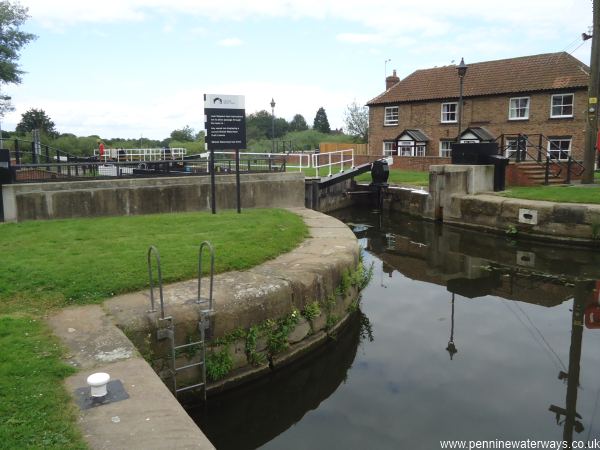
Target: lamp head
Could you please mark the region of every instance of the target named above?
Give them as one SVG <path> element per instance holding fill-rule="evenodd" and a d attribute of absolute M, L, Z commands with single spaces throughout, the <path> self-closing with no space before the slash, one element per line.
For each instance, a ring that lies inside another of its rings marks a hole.
<path fill-rule="evenodd" d="M 461 57 L 461 61 L 459 65 L 457 67 L 458 74 L 460 78 L 463 78 L 465 75 L 468 67 L 464 62 L 464 58 Z"/>

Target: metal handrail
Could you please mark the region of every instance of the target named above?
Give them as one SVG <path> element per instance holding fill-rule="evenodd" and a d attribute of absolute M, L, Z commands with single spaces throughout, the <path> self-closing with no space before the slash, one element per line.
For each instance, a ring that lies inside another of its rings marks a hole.
<path fill-rule="evenodd" d="M 155 246 L 151 245 L 148 250 L 147 255 L 148 269 L 150 285 L 150 290 L 151 310 L 148 312 L 156 312 L 155 306 L 153 277 L 152 262 L 151 256 L 154 254 L 157 265 L 158 280 L 160 300 L 161 316 L 162 319 L 165 319 L 164 310 L 164 305 L 163 288 L 161 266 L 160 255 L 158 250 Z"/>
<path fill-rule="evenodd" d="M 351 167 L 349 168 L 354 168 L 354 149 L 345 149 L 336 151 L 324 153 L 316 153 L 312 155 L 312 165 L 315 170 L 315 176 L 319 177 L 319 169 L 322 167 L 329 167 L 329 172 L 327 176 L 332 176 L 332 169 L 333 165 L 340 164 L 340 173 L 344 173 L 344 163 L 350 163 Z M 320 157 L 327 155 L 328 162 L 324 164 L 319 164 Z M 339 161 L 335 162 L 332 162 L 332 155 L 336 155 L 339 156 Z M 345 159 L 349 152 L 350 154 L 350 159 Z"/>
<path fill-rule="evenodd" d="M 197 299 L 197 304 L 206 303 L 201 298 L 201 291 L 202 269 L 202 257 L 204 248 L 208 247 L 210 254 L 210 280 L 209 295 L 208 300 L 209 306 L 208 310 L 212 312 L 213 306 L 213 289 L 214 267 L 214 249 L 212 245 L 209 241 L 203 241 L 200 245 L 199 249 L 198 266 L 198 276 Z"/>
<path fill-rule="evenodd" d="M 567 168 L 569 172 L 567 176 L 569 179 L 571 168 L 574 165 L 578 167 L 580 171 L 575 175 L 579 176 L 586 170 L 582 163 L 571 157 L 566 160 L 562 160 L 552 155 L 546 147 L 548 146 L 549 140 L 545 135 L 541 134 L 528 135 L 520 134 L 502 134 L 495 139 L 495 141 L 500 141 L 500 146 L 503 153 L 509 148 L 504 146 L 505 138 L 516 138 L 523 137 L 525 140 L 525 146 L 524 153 L 533 161 L 544 167 L 548 165 L 542 156 L 550 160 L 550 164 L 554 164 L 558 165 L 558 170 L 553 176 L 558 177 L 562 172 L 562 163 L 567 162 Z M 532 155 L 527 149 L 527 147 L 531 147 L 537 150 L 537 155 Z M 520 149 L 517 149 L 517 162 L 527 159 L 525 158 L 521 159 L 519 153 L 524 151 Z M 538 136 L 538 144 L 533 143 L 530 138 Z"/>

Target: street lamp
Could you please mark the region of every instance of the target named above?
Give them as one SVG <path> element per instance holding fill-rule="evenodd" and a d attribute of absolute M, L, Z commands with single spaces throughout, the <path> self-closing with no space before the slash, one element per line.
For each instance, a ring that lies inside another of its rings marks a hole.
<path fill-rule="evenodd" d="M 459 79 L 459 100 L 457 109 L 458 117 L 458 131 L 457 142 L 460 143 L 461 127 L 462 118 L 463 90 L 463 86 L 464 78 L 466 74 L 468 66 L 464 62 L 464 58 L 461 57 L 461 61 L 457 68 L 458 75 Z"/>
<path fill-rule="evenodd" d="M 271 99 L 270 105 L 272 109 L 272 151 L 274 154 L 275 150 L 274 131 L 275 124 L 274 109 L 276 104 L 273 98 Z"/>

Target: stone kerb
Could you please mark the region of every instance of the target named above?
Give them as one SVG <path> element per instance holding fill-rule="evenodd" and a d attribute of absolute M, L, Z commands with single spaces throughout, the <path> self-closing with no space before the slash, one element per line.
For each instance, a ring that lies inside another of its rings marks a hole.
<path fill-rule="evenodd" d="M 357 296 L 357 289 L 351 288 L 336 302 L 331 302 L 344 274 L 356 270 L 359 260 L 359 249 L 356 237 L 346 225 L 335 219 L 315 211 L 301 208 L 291 210 L 301 216 L 309 228 L 309 236 L 299 247 L 288 253 L 243 272 L 230 272 L 214 276 L 214 314 L 211 320 L 211 340 L 222 339 L 239 329 L 247 330 L 251 327 L 284 317 L 294 311 L 301 311 L 309 304 L 318 302 L 323 310 L 330 301 L 329 313 L 323 312 L 310 323 L 301 318 L 288 337 L 290 344 L 306 340 L 307 347 L 314 344 L 320 332 L 333 325 L 331 318 L 335 317 L 338 323 L 347 316 L 347 309 Z M 105 308 L 159 374 L 166 368 L 167 342 L 156 340 L 157 313 L 147 314 L 150 307 L 149 292 L 119 296 L 104 302 Z M 197 335 L 200 308 L 196 303 L 197 281 L 193 280 L 164 286 L 165 314 L 173 317 L 177 344 L 187 343 Z M 229 352 L 236 368 L 251 364 L 247 361 L 244 341 L 239 339 L 229 344 Z M 202 278 L 202 296 L 208 296 L 208 278 Z M 262 338 L 257 344 L 256 352 L 264 351 L 266 343 Z M 218 248 L 215 255 L 218 260 Z"/>

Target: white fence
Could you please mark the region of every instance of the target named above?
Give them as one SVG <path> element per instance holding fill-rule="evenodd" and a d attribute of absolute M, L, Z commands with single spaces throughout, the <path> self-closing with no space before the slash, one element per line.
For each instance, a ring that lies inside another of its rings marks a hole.
<path fill-rule="evenodd" d="M 329 170 L 327 176 L 332 176 L 332 170 L 335 165 L 340 167 L 339 173 L 344 172 L 344 165 L 347 164 L 348 168 L 355 168 L 354 159 L 354 149 L 348 149 L 346 150 L 342 150 L 324 153 L 318 153 L 312 154 L 312 166 L 315 170 L 315 176 L 320 176 L 320 168 L 328 168 Z"/>
<path fill-rule="evenodd" d="M 332 176 L 336 167 L 340 169 L 334 173 L 340 173 L 347 169 L 355 167 L 353 149 L 342 150 L 324 153 L 272 153 L 240 152 L 240 156 L 247 158 L 265 159 L 273 157 L 286 157 L 286 170 L 299 171 L 306 171 L 315 170 L 315 176 L 319 178 L 322 167 L 328 169 L 327 176 Z M 183 148 L 129 149 L 111 149 L 104 149 L 104 155 L 99 159 L 104 162 L 119 161 L 128 162 L 162 160 L 182 160 L 187 151 Z M 186 166 L 202 168 L 208 170 L 208 160 L 210 153 L 206 152 L 198 155 L 200 160 L 186 160 Z M 233 159 L 235 155 L 235 151 L 214 151 L 215 155 L 229 156 Z M 95 150 L 94 155 L 99 157 L 99 151 Z M 264 165 L 264 162 L 257 162 L 257 165 Z"/>
<path fill-rule="evenodd" d="M 148 148 L 130 149 L 106 148 L 102 156 L 99 155 L 99 149 L 94 150 L 94 156 L 98 156 L 100 160 L 105 162 L 114 160 L 123 161 L 145 161 L 168 160 L 181 160 L 186 155 L 187 151 L 185 148 Z"/>

